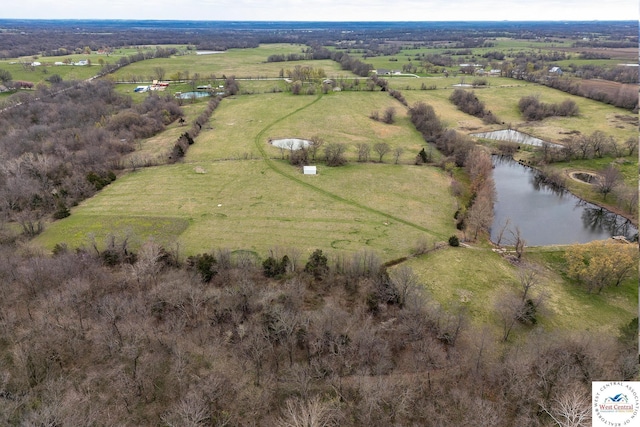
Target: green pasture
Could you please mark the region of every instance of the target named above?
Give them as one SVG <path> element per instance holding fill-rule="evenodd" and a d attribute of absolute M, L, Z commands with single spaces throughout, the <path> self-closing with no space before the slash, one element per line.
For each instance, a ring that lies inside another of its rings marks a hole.
<path fill-rule="evenodd" d="M 410 122 L 406 108 L 384 92 L 361 92 L 350 92 L 330 93 L 292 117 L 282 120 L 270 127 L 265 137 L 275 139 L 291 137 L 310 138 L 317 135 L 324 139 L 326 143 L 342 143 L 347 145 L 346 157 L 350 160 L 357 161 L 356 143 L 368 143 L 372 148 L 371 159 L 377 161 L 379 157 L 372 147 L 376 143 L 387 143 L 393 151 L 396 147 L 402 148 L 403 152 L 399 160 L 402 163 L 413 163 L 416 156 L 424 145 L 423 139 Z M 396 113 L 395 122 L 391 125 L 368 118 L 372 112 L 377 111 L 382 115 L 387 108 L 393 108 Z M 280 156 L 280 148 L 268 147 L 269 156 Z M 382 160 L 389 163 L 393 162 L 393 152 L 388 152 Z"/>
<path fill-rule="evenodd" d="M 474 324 L 494 324 L 495 334 L 500 334 L 500 320 L 494 309 L 501 297 L 507 294 L 520 295 L 521 291 L 517 274 L 517 267 L 494 252 L 484 249 L 459 247 L 442 249 L 410 260 L 403 264 L 412 268 L 426 289 L 428 299 L 432 299 L 449 308 L 465 307 Z M 534 327 L 518 325 L 514 330 L 514 340 L 519 334 L 532 333 L 537 329 L 552 330 L 558 329 L 571 330 L 604 331 L 616 335 L 619 327 L 628 324 L 631 319 L 637 316 L 637 276 L 627 280 L 617 288 L 607 288 L 600 294 L 591 294 L 577 284 L 566 279 L 563 275 L 564 263 L 563 259 L 564 249 L 560 247 L 536 248 L 525 254 L 525 259 L 535 264 L 538 270 L 539 284 L 532 288 L 531 297 L 543 299 L 538 314 L 538 322 Z"/>
<path fill-rule="evenodd" d="M 317 248 L 329 251 L 356 252 L 367 247 L 387 260 L 408 255 L 418 240 L 442 241 L 455 232 L 453 216 L 457 204 L 449 192 L 450 177 L 438 169 L 409 164 L 394 165 L 388 153 L 384 163 L 350 164 L 344 167 L 328 168 L 319 164 L 320 175 L 304 176 L 299 169 L 278 158 L 281 152 L 268 145 L 268 135 L 297 136 L 318 135 L 328 141 L 347 142 L 347 136 L 355 137 L 357 128 L 369 123 L 368 112 L 362 111 L 364 105 L 383 108 L 393 99 L 384 94 L 341 93 L 318 97 L 275 94 L 229 98 L 224 100 L 181 164 L 143 169 L 123 176 L 92 198 L 73 209 L 70 217 L 52 224 L 36 241 L 49 248 L 60 242 L 76 247 L 93 237 L 100 242 L 110 233 L 135 236 L 138 242 L 151 237 L 162 242 L 179 242 L 185 253 L 199 253 L 218 247 L 256 251 L 263 256 L 273 246 L 294 247 L 310 251 Z M 400 117 L 398 125 L 390 125 L 390 143 L 413 150 L 420 145 L 419 137 L 410 127 L 406 117 Z M 370 142 L 385 141 L 384 131 L 376 130 L 370 132 Z M 152 139 L 141 143 L 141 150 L 152 150 L 161 144 Z M 323 113 L 327 120 L 311 121 L 307 115 Z M 351 109 L 353 120 L 339 120 Z M 149 227 L 160 219 L 168 226 Z M 166 132 L 179 132 L 180 128 L 172 127 Z"/>
<path fill-rule="evenodd" d="M 108 55 L 94 52 L 87 54 L 71 54 L 59 56 L 30 56 L 0 60 L 0 68 L 8 71 L 11 73 L 13 80 L 21 80 L 33 82 L 34 84 L 43 83 L 52 75 L 57 74 L 64 80 L 85 80 L 97 74 L 104 64 L 112 64 L 117 62 L 121 57 L 130 55 L 138 52 L 142 50 L 148 50 L 152 48 L 149 47 L 145 48 L 125 48 L 117 49 Z M 86 66 L 64 65 L 54 65 L 59 62 L 66 63 L 76 63 L 82 60 L 89 60 L 91 64 Z M 32 67 L 26 67 L 21 64 L 26 63 L 30 64 L 34 62 L 39 62 L 43 65 Z"/>
<path fill-rule="evenodd" d="M 352 75 L 347 71 L 342 71 L 339 64 L 330 60 L 279 62 L 268 63 L 267 58 L 271 55 L 276 54 L 301 53 L 304 46 L 291 44 L 265 44 L 256 48 L 240 49 L 232 49 L 219 53 L 204 55 L 198 55 L 194 52 L 184 55 L 175 56 L 168 58 L 160 58 L 134 63 L 122 68 L 114 73 L 114 78 L 119 81 L 147 81 L 157 78 L 154 68 L 159 67 L 165 71 L 165 79 L 169 79 L 173 75 L 180 72 L 184 74 L 187 70 L 191 78 L 198 73 L 204 82 L 214 76 L 219 79 L 223 76 L 235 76 L 239 78 L 277 78 L 280 74 L 280 70 L 292 69 L 296 66 L 310 66 L 316 69 L 323 69 L 329 78 L 344 75 Z"/>
<path fill-rule="evenodd" d="M 460 78 L 451 78 L 389 78 L 390 86 L 402 92 L 410 106 L 419 101 L 432 105 L 448 127 L 456 128 L 462 131 L 478 131 L 503 129 L 510 126 L 528 134 L 553 142 L 562 142 L 570 132 L 577 131 L 587 135 L 599 130 L 613 136 L 620 142 L 637 135 L 637 127 L 632 120 L 636 115 L 624 109 L 618 108 L 599 102 L 576 96 L 544 86 L 517 80 L 494 77 L 488 77 L 489 86 L 476 88 L 462 86 L 462 89 L 474 92 L 477 96 L 504 124 L 486 125 L 479 119 L 458 110 L 449 100 L 455 85 L 460 83 Z M 544 103 L 559 103 L 567 99 L 573 100 L 579 106 L 580 114 L 575 117 L 551 117 L 538 122 L 525 122 L 518 108 L 519 99 L 526 96 L 536 96 Z M 436 90 L 419 90 L 423 81 L 427 86 L 436 85 Z M 473 77 L 466 77 L 466 82 L 471 83 Z"/>
<path fill-rule="evenodd" d="M 51 76 L 57 74 L 64 80 L 85 80 L 97 74 L 101 68 L 97 63 L 90 66 L 60 65 L 54 65 L 54 61 L 62 61 L 56 57 L 48 57 L 35 60 L 30 58 L 29 63 L 36 61 L 41 62 L 42 65 L 31 67 L 25 67 L 14 60 L 0 60 L 0 69 L 10 72 L 14 81 L 27 81 L 32 82 L 36 85 L 40 83 L 44 83 Z M 86 55 L 84 59 L 89 58 Z"/>
<path fill-rule="evenodd" d="M 407 255 L 419 239 L 438 240 L 454 231 L 452 219 L 454 202 L 448 195 L 447 179 L 432 169 L 389 165 L 373 165 L 380 173 L 361 173 L 365 166 L 335 170 L 315 176 L 303 176 L 295 169 L 285 172 L 298 174 L 304 185 L 270 169 L 263 160 L 189 163 L 145 169 L 122 177 L 91 199 L 74 208 L 70 217 L 52 224 L 36 241 L 49 249 L 61 241 L 75 248 L 93 237 L 100 243 L 110 234 L 134 236 L 133 245 L 150 238 L 165 244 L 179 242 L 185 254 L 205 252 L 214 248 L 242 249 L 255 251 L 262 256 L 273 246 L 293 247 L 309 251 L 318 248 L 328 251 L 357 252 L 366 247 L 388 259 Z M 433 205 L 434 198 L 440 201 L 439 207 Z M 400 217 L 403 223 L 388 215 Z M 419 181 L 422 185 L 408 185 Z"/>

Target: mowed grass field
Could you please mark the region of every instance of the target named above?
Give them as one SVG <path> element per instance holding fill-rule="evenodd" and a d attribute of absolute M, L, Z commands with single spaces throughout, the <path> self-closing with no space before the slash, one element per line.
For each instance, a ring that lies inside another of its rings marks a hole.
<path fill-rule="evenodd" d="M 93 198 L 73 209 L 71 217 L 54 223 L 37 240 L 49 248 L 62 241 L 76 248 L 94 237 L 100 244 L 107 235 L 129 236 L 134 246 L 151 237 L 167 246 L 179 243 L 184 254 L 195 254 L 217 248 L 254 251 L 263 257 L 271 247 L 295 247 L 309 252 L 317 248 L 329 251 L 357 252 L 367 247 L 387 260 L 408 255 L 418 240 L 442 241 L 455 232 L 453 217 L 456 205 L 449 191 L 450 178 L 439 169 L 409 164 L 393 164 L 389 153 L 384 163 L 351 164 L 338 168 L 320 167 L 320 175 L 304 177 L 299 169 L 278 158 L 280 151 L 268 145 L 267 134 L 300 136 L 318 135 L 330 142 L 341 142 L 369 120 L 361 107 L 366 95 L 373 95 L 369 107 L 384 108 L 391 97 L 360 93 L 340 93 L 321 97 L 297 97 L 287 94 L 273 94 L 225 99 L 213 116 L 210 128 L 203 131 L 189 151 L 184 163 L 143 169 L 120 178 Z M 395 125 L 388 125 L 398 136 L 394 143 L 414 152 L 420 144 L 419 135 L 409 127 L 406 118 Z M 341 108 L 325 108 L 324 115 L 335 125 L 329 129 L 325 120 L 311 121 L 305 114 L 333 103 Z M 348 110 L 353 110 L 353 121 L 338 119 Z M 372 132 L 370 142 L 383 141 L 384 137 Z M 264 160 L 258 144 L 275 160 Z"/>

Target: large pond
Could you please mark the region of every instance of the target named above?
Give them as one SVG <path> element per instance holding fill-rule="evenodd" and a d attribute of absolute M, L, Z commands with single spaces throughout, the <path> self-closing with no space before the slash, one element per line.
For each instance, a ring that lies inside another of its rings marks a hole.
<path fill-rule="evenodd" d="M 568 192 L 559 192 L 541 183 L 537 171 L 516 162 L 509 158 L 494 156 L 494 179 L 496 184 L 497 200 L 494 210 L 494 220 L 491 231 L 491 238 L 496 243 L 500 230 L 509 219 L 509 229 L 519 228 L 523 239 L 531 246 L 559 244 L 585 243 L 595 240 L 606 239 L 613 236 L 623 236 L 631 240 L 636 239 L 638 231 L 628 220 L 595 205 L 587 203 Z M 504 233 L 502 244 L 508 243 L 508 233 Z"/>
<path fill-rule="evenodd" d="M 500 141 L 504 141 L 534 146 L 542 146 L 545 142 L 553 147 L 562 147 L 561 145 L 548 142 L 524 133 L 511 129 L 506 129 L 497 131 L 471 134 L 471 136 Z"/>

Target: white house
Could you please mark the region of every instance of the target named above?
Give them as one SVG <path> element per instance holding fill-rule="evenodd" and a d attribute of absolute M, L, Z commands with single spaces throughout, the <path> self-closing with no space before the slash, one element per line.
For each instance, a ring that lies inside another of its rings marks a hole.
<path fill-rule="evenodd" d="M 316 166 L 303 166 L 303 173 L 306 175 L 315 175 L 317 174 L 317 170 Z"/>

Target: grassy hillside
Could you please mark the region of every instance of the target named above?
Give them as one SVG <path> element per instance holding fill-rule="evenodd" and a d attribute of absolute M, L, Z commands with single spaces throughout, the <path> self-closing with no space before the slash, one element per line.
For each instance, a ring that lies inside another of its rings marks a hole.
<path fill-rule="evenodd" d="M 357 131 L 371 121 L 363 111 L 364 105 L 386 107 L 392 99 L 377 94 L 371 95 L 376 104 L 366 103 L 365 94 L 345 93 L 320 98 L 274 94 L 261 97 L 242 97 L 225 100 L 213 116 L 209 129 L 204 130 L 190 150 L 183 164 L 145 169 L 124 176 L 93 198 L 74 209 L 71 217 L 53 224 L 37 240 L 50 248 L 62 240 L 72 247 L 82 244 L 91 235 L 100 240 L 109 233 L 132 234 L 143 240 L 151 236 L 165 244 L 177 238 L 186 253 L 204 252 L 214 247 L 253 250 L 263 255 L 271 246 L 282 246 L 355 252 L 366 246 L 389 259 L 407 255 L 419 239 L 444 240 L 455 231 L 453 220 L 455 201 L 449 193 L 449 177 L 438 169 L 415 166 L 411 163 L 420 144 L 419 136 L 410 127 L 406 117 L 400 117 L 396 125 L 373 124 L 372 130 L 359 138 L 368 142 L 389 141 L 390 145 L 404 146 L 407 153 L 402 165 L 394 165 L 389 153 L 384 163 L 353 164 L 339 168 L 320 167 L 320 175 L 303 177 L 299 169 L 279 160 L 280 150 L 268 145 L 266 135 L 311 137 L 318 134 L 329 142 L 346 142 L 357 137 Z M 150 150 L 157 138 L 142 144 L 143 149 Z M 275 161 L 262 159 L 262 151 Z"/>
<path fill-rule="evenodd" d="M 528 266 L 535 266 L 539 283 L 532 288 L 532 297 L 541 299 L 537 325 L 533 328 L 518 325 L 516 337 L 534 330 L 580 330 L 603 331 L 614 335 L 618 335 L 618 328 L 637 316 L 637 274 L 633 275 L 617 288 L 607 288 L 600 294 L 588 294 L 585 289 L 566 279 L 564 260 L 565 247 L 531 248 L 525 257 Z M 450 248 L 410 260 L 406 263 L 419 276 L 427 291 L 427 297 L 452 309 L 464 308 L 475 325 L 494 325 L 496 335 L 500 333 L 500 319 L 494 310 L 505 294 L 521 294 L 518 272 L 519 266 L 506 262 L 503 257 L 491 251 L 478 248 Z"/>

